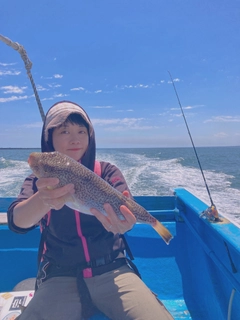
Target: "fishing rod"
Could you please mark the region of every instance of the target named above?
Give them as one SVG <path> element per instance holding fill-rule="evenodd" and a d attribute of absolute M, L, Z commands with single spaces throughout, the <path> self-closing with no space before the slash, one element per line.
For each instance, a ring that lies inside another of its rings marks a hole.
<path fill-rule="evenodd" d="M 27 70 L 27 74 L 30 80 L 34 93 L 38 106 L 40 113 L 41 117 L 44 123 L 45 115 L 43 109 L 37 90 L 36 86 L 31 73 L 32 63 L 28 57 L 27 53 L 23 46 L 16 42 L 14 42 L 8 38 L 0 34 L 0 40 L 15 50 L 18 51 L 25 65 L 25 69 Z"/>
<path fill-rule="evenodd" d="M 195 155 L 197 159 L 200 170 L 203 178 L 208 195 L 211 203 L 211 207 L 210 207 L 201 214 L 204 215 L 208 216 L 210 220 L 214 218 L 214 220 L 218 220 L 218 212 L 215 205 L 214 205 L 210 192 L 204 173 L 202 168 L 198 154 L 196 148 L 194 144 L 190 130 L 185 116 L 181 103 L 177 90 L 170 72 L 168 71 L 174 90 L 181 110 L 186 127 L 192 144 Z"/>

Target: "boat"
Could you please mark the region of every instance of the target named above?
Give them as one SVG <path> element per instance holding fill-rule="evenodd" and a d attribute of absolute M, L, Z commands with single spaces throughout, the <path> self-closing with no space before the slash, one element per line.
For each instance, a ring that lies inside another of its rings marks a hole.
<path fill-rule="evenodd" d="M 134 256 L 134 261 L 140 272 L 143 280 L 159 298 L 170 312 L 175 320 L 216 320 L 240 320 L 240 228 L 222 215 L 214 222 L 201 215 L 209 206 L 184 188 L 176 188 L 172 195 L 162 196 L 136 196 L 135 200 L 166 226 L 174 236 L 169 245 L 163 241 L 151 226 L 143 224 L 136 224 L 134 228 L 125 235 Z M 0 259 L 1 263 L 0 282 L 0 320 L 13 320 L 20 314 L 22 309 L 31 299 L 34 294 L 34 285 L 37 268 L 37 253 L 40 236 L 39 227 L 26 234 L 16 234 L 8 229 L 6 214 L 7 208 L 14 198 L 0 198 Z M 90 320 L 108 320 L 106 316 L 100 313 L 93 316 Z"/>
<path fill-rule="evenodd" d="M 164 226 L 168 228 L 174 237 L 168 246 L 149 225 L 141 224 L 136 224 L 133 229 L 126 233 L 126 238 L 133 254 L 135 263 L 139 270 L 143 280 L 154 293 L 158 296 L 175 320 L 240 320 L 240 227 L 223 216 L 212 217 L 205 213 L 215 212 L 210 208 L 214 207 L 210 193 L 185 116 L 171 73 L 169 72 L 170 77 L 192 144 L 211 202 L 211 207 L 184 188 L 176 188 L 172 195 L 160 196 L 136 196 L 135 200 L 160 221 Z M 34 295 L 35 278 L 37 271 L 37 256 L 40 237 L 40 229 L 36 228 L 27 234 L 16 234 L 8 229 L 6 214 L 7 209 L 14 198 L 1 198 L 0 199 L 0 259 L 1 263 L 0 282 L 0 320 L 13 320 L 18 317 Z M 23 46 L 0 34 L 0 40 L 20 53 L 32 86 L 43 122 L 45 116 L 31 72 L 31 63 Z M 91 318 L 91 320 L 110 320 L 100 312 Z"/>

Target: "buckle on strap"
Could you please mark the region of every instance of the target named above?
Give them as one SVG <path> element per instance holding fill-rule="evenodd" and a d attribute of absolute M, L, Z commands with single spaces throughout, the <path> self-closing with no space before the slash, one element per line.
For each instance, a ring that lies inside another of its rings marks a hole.
<path fill-rule="evenodd" d="M 95 259 L 93 259 L 87 263 L 87 267 L 94 268 L 105 265 L 110 263 L 114 260 L 111 254 L 110 254 L 106 255 L 106 256 Z"/>
<path fill-rule="evenodd" d="M 93 268 L 92 271 L 92 275 L 93 277 L 99 275 L 103 274 L 110 271 L 114 270 L 121 267 L 122 266 L 127 264 L 126 258 L 119 258 L 112 261 L 113 262 L 97 267 L 99 268 Z"/>

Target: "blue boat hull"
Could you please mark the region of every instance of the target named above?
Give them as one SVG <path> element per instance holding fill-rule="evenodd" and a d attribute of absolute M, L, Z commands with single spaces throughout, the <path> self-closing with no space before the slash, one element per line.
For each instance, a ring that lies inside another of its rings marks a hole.
<path fill-rule="evenodd" d="M 148 225 L 137 224 L 126 236 L 135 258 L 135 263 L 138 267 L 144 281 L 159 297 L 176 320 L 180 319 L 207 320 L 213 319 L 224 320 L 228 319 L 235 320 L 240 319 L 240 229 L 222 216 L 221 222 L 211 223 L 200 217 L 201 212 L 206 209 L 207 205 L 184 189 L 176 189 L 174 196 L 161 196 L 151 197 L 147 196 L 135 197 L 136 201 L 145 207 L 150 213 L 158 218 L 170 231 L 174 236 L 168 247 L 155 231 Z M 37 269 L 37 250 L 40 237 L 38 228 L 25 235 L 16 234 L 10 231 L 4 223 L 0 228 L 0 259 L 1 263 L 0 282 L 0 292 L 7 292 L 12 291 L 15 285 L 24 279 L 35 277 Z M 7 206 L 12 199 L 0 199 L 0 212 L 6 212 Z M 100 314 L 91 319 L 108 319 Z"/>

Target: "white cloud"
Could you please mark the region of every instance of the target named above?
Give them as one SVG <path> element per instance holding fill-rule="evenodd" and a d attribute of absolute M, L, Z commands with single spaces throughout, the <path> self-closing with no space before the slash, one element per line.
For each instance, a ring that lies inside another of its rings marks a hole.
<path fill-rule="evenodd" d="M 105 94 L 113 92 L 111 91 L 105 91 L 98 89 L 100 90 L 91 91 L 83 89 L 86 91 L 83 91 L 87 94 L 94 94 L 92 93 L 96 94 L 103 93 Z"/>
<path fill-rule="evenodd" d="M 173 82 L 178 82 L 182 81 L 178 78 L 174 78 L 176 79 L 173 79 Z M 170 84 L 172 84 L 172 82 L 170 79 L 167 83 Z"/>
<path fill-rule="evenodd" d="M 109 109 L 114 107 L 111 106 L 94 106 L 91 108 L 100 109 Z"/>
<path fill-rule="evenodd" d="M 119 123 L 121 119 L 92 119 L 92 123 L 95 125 L 110 125 L 114 124 Z"/>
<path fill-rule="evenodd" d="M 190 106 L 182 107 L 183 110 L 189 110 L 201 107 L 205 106 L 203 105 L 196 105 L 194 106 Z M 175 110 L 179 110 L 180 107 L 176 107 L 178 108 L 170 108 L 170 110 L 174 111 Z"/>
<path fill-rule="evenodd" d="M 17 64 L 15 63 L 1 63 L 0 61 L 0 65 L 6 67 L 4 66 L 9 66 Z"/>
<path fill-rule="evenodd" d="M 103 127 L 104 131 L 117 132 L 121 131 L 125 131 L 129 129 L 132 130 L 147 130 L 152 129 L 157 127 L 153 126 L 150 126 L 146 125 L 146 120 L 143 118 L 114 118 L 110 119 L 92 119 L 92 123 L 94 124 L 95 128 L 97 128 L 97 126 Z M 144 125 L 141 124 L 144 123 Z"/>
<path fill-rule="evenodd" d="M 57 79 L 63 78 L 63 75 L 58 74 L 54 74 L 53 77 Z"/>
<path fill-rule="evenodd" d="M 166 83 L 167 82 L 164 80 L 160 80 L 160 83 L 143 84 L 142 83 L 126 85 L 115 85 L 115 88 L 118 89 L 122 90 L 127 89 L 135 89 L 133 88 L 137 89 L 139 88 L 142 89 L 148 89 L 153 87 L 157 85 L 158 86 L 164 83 Z M 176 79 L 173 79 L 173 83 L 174 82 L 178 82 L 182 81 L 178 78 L 174 78 Z M 172 84 L 172 82 L 172 81 L 168 81 L 167 83 Z"/>
<path fill-rule="evenodd" d="M 111 119 L 92 119 L 93 124 L 96 125 L 104 126 L 107 125 L 119 125 L 127 127 L 131 127 L 136 125 L 140 123 L 145 118 L 122 118 L 124 119 L 118 118 L 113 118 Z"/>
<path fill-rule="evenodd" d="M 41 128 L 43 124 L 42 122 L 35 122 L 37 123 L 25 124 L 24 123 L 23 127 L 28 128 Z"/>
<path fill-rule="evenodd" d="M 38 85 L 36 87 L 38 91 L 49 91 L 49 89 L 42 87 L 44 86 Z"/>
<path fill-rule="evenodd" d="M 138 84 L 134 85 L 123 85 L 119 87 L 118 85 L 114 86 L 117 88 L 118 90 L 118 88 L 122 90 L 127 89 L 131 89 L 136 88 L 134 89 L 141 88 L 145 89 L 148 88 L 152 88 L 150 87 L 154 86 L 154 84 L 150 85 L 146 84 Z"/>
<path fill-rule="evenodd" d="M 23 93 L 26 88 L 27 90 L 27 87 L 10 86 L 9 86 L 2 86 L 4 87 L 0 87 L 0 90 L 3 90 L 3 93 L 7 94 L 10 93 Z"/>
<path fill-rule="evenodd" d="M 165 116 L 169 115 L 169 112 L 167 110 L 166 112 L 160 113 L 157 115 L 161 116 Z"/>
<path fill-rule="evenodd" d="M 170 114 L 170 116 L 175 117 L 182 117 L 182 113 L 179 113 L 175 114 Z"/>
<path fill-rule="evenodd" d="M 240 122 L 240 116 L 215 116 L 217 117 L 213 117 L 210 119 L 205 120 L 204 123 L 211 122 Z"/>
<path fill-rule="evenodd" d="M 0 98 L 0 103 L 4 103 L 7 102 L 21 100 L 26 99 L 29 97 L 27 96 L 12 96 L 8 98 Z"/>
<path fill-rule="evenodd" d="M 216 134 L 214 134 L 215 137 L 220 138 L 224 138 L 230 136 L 224 132 L 220 132 Z"/>
<path fill-rule="evenodd" d="M 45 101 L 52 100 L 54 99 L 51 97 L 49 98 L 45 98 L 41 99 L 41 101 Z"/>
<path fill-rule="evenodd" d="M 63 85 L 52 83 L 54 84 L 49 84 L 47 85 L 51 88 L 57 88 L 62 86 Z"/>
<path fill-rule="evenodd" d="M 129 126 L 133 125 L 142 121 L 143 120 L 145 119 L 143 118 L 125 118 L 121 120 L 122 122 L 123 123 Z"/>
<path fill-rule="evenodd" d="M 60 93 L 61 94 L 55 94 L 54 97 L 58 97 L 56 98 L 68 96 L 68 94 L 64 94 Z"/>
<path fill-rule="evenodd" d="M 41 76 L 41 79 L 52 79 L 52 77 L 47 77 Z"/>
<path fill-rule="evenodd" d="M 126 109 L 128 110 L 122 109 L 117 110 L 115 111 L 120 113 L 123 112 L 132 112 L 135 110 L 131 109 Z"/>
<path fill-rule="evenodd" d="M 134 87 L 145 88 L 150 88 L 150 86 L 148 85 L 140 84 Z"/>
<path fill-rule="evenodd" d="M 22 73 L 19 71 L 1 71 L 0 69 L 0 76 L 12 75 L 15 76 L 15 75 L 19 75 Z"/>
<path fill-rule="evenodd" d="M 70 89 L 70 91 L 83 91 L 86 89 L 82 87 L 78 87 Z"/>
<path fill-rule="evenodd" d="M 104 128 L 105 131 L 116 132 L 122 131 L 126 131 L 126 126 L 122 125 L 117 125 L 113 126 Z M 127 127 L 128 129 L 133 130 L 149 130 L 157 127 L 151 126 L 136 125 L 138 124 L 135 125 L 130 127 Z"/>
<path fill-rule="evenodd" d="M 178 108 L 170 108 L 171 111 L 179 111 L 180 109 L 180 107 L 176 107 Z M 185 107 L 182 108 L 185 109 Z"/>

